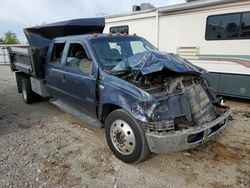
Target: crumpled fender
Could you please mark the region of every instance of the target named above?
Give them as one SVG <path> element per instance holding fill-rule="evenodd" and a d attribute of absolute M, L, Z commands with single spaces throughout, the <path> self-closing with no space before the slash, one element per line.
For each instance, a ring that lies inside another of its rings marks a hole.
<path fill-rule="evenodd" d="M 100 70 L 100 74 L 99 89 L 100 93 L 99 94 L 100 98 L 99 99 L 100 105 L 99 114 L 102 110 L 102 106 L 105 104 L 111 104 L 116 105 L 124 109 L 130 113 L 131 115 L 132 109 L 135 103 L 139 101 L 149 101 L 153 100 L 152 96 L 146 92 L 132 84 L 119 78 L 104 72 L 104 71 Z"/>

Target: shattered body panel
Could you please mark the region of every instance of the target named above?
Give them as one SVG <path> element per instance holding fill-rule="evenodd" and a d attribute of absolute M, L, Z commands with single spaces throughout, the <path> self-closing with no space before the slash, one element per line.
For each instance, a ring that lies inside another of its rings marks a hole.
<path fill-rule="evenodd" d="M 146 136 L 150 149 L 150 151 L 157 154 L 161 154 L 166 152 L 175 151 L 179 151 L 193 148 L 198 146 L 213 139 L 217 136 L 225 129 L 228 117 L 231 113 L 230 110 L 227 110 L 216 119 L 210 122 L 204 124 L 200 126 L 173 132 L 171 132 L 168 134 L 157 134 L 150 132 L 146 132 Z"/>
<path fill-rule="evenodd" d="M 229 108 L 220 106 L 220 99 L 217 98 L 201 74 L 206 71 L 172 54 L 163 54 L 159 52 L 152 51 L 138 54 L 122 61 L 109 72 L 100 71 L 100 85 L 105 87 L 100 93 L 100 104 L 109 103 L 116 104 L 130 113 L 144 129 L 146 133 L 146 137 L 151 151 L 155 153 L 163 153 L 169 151 L 175 151 L 194 147 L 213 138 L 223 130 L 230 112 Z"/>
<path fill-rule="evenodd" d="M 100 76 L 99 91 L 100 99 L 99 97 L 100 106 L 98 114 L 100 118 L 103 110 L 104 109 L 102 107 L 106 104 L 113 104 L 122 108 L 126 110 L 131 113 L 134 102 L 135 103 L 138 101 L 144 100 L 145 101 L 149 101 L 153 100 L 152 96 L 146 92 L 137 87 L 132 84 L 112 75 L 100 70 Z M 143 119 L 146 117 L 141 117 L 139 118 Z"/>

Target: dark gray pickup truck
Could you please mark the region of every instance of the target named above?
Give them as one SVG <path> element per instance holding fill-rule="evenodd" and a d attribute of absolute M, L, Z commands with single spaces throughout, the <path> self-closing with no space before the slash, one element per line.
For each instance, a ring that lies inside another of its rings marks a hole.
<path fill-rule="evenodd" d="M 104 26 L 104 19 L 100 18 L 80 19 L 61 22 L 29 28 L 24 30 L 29 42 L 29 47 L 9 47 L 9 54 L 11 61 L 11 70 L 15 71 L 18 90 L 23 96 L 25 102 L 30 103 L 38 101 L 44 98 L 49 98 L 51 102 L 63 110 L 89 125 L 94 127 L 105 128 L 107 143 L 115 156 L 126 163 L 139 162 L 145 159 L 150 152 L 158 154 L 171 151 L 190 149 L 216 137 L 225 127 L 230 111 L 228 107 L 222 105 L 222 100 L 216 96 L 203 76 L 206 71 L 175 55 L 161 52 L 144 39 L 136 35 L 118 34 L 102 34 Z"/>

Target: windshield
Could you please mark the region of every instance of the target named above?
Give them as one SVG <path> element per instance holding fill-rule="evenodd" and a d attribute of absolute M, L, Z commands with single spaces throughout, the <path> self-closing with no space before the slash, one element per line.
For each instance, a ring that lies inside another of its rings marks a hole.
<path fill-rule="evenodd" d="M 124 59 L 132 56 L 139 53 L 147 51 L 151 51 L 156 50 L 151 44 L 144 39 L 139 37 L 125 36 L 121 36 L 119 37 L 115 36 L 113 37 L 111 36 L 109 37 L 92 39 L 92 45 L 95 53 L 102 67 L 106 68 L 107 69 L 111 69 Z"/>

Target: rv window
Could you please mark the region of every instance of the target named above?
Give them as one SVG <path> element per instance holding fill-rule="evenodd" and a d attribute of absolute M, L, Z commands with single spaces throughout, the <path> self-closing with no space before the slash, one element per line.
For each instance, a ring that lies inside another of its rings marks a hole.
<path fill-rule="evenodd" d="M 110 29 L 110 33 L 119 33 L 119 27 L 111 27 Z"/>
<path fill-rule="evenodd" d="M 208 40 L 212 40 L 231 39 L 235 39 L 239 38 L 241 14 L 228 14 L 226 15 L 222 15 L 212 16 L 208 17 L 207 23 L 206 34 L 206 39 Z"/>
<path fill-rule="evenodd" d="M 53 47 L 52 54 L 51 52 L 50 62 L 54 64 L 58 64 L 58 66 L 61 62 L 61 60 L 65 44 L 66 43 L 55 43 Z"/>
<path fill-rule="evenodd" d="M 128 26 L 117 26 L 115 27 L 111 27 L 110 29 L 110 33 L 121 33 L 122 34 L 127 33 L 128 34 L 129 33 L 129 29 Z"/>
<path fill-rule="evenodd" d="M 205 38 L 207 40 L 222 40 L 243 39 L 249 39 L 250 37 L 250 12 L 244 12 L 240 13 L 235 13 L 229 14 L 217 15 L 209 16 L 207 19 L 206 31 Z"/>
<path fill-rule="evenodd" d="M 241 37 L 244 38 L 250 38 L 250 12 L 247 12 L 245 13 L 242 14 L 241 31 Z"/>

